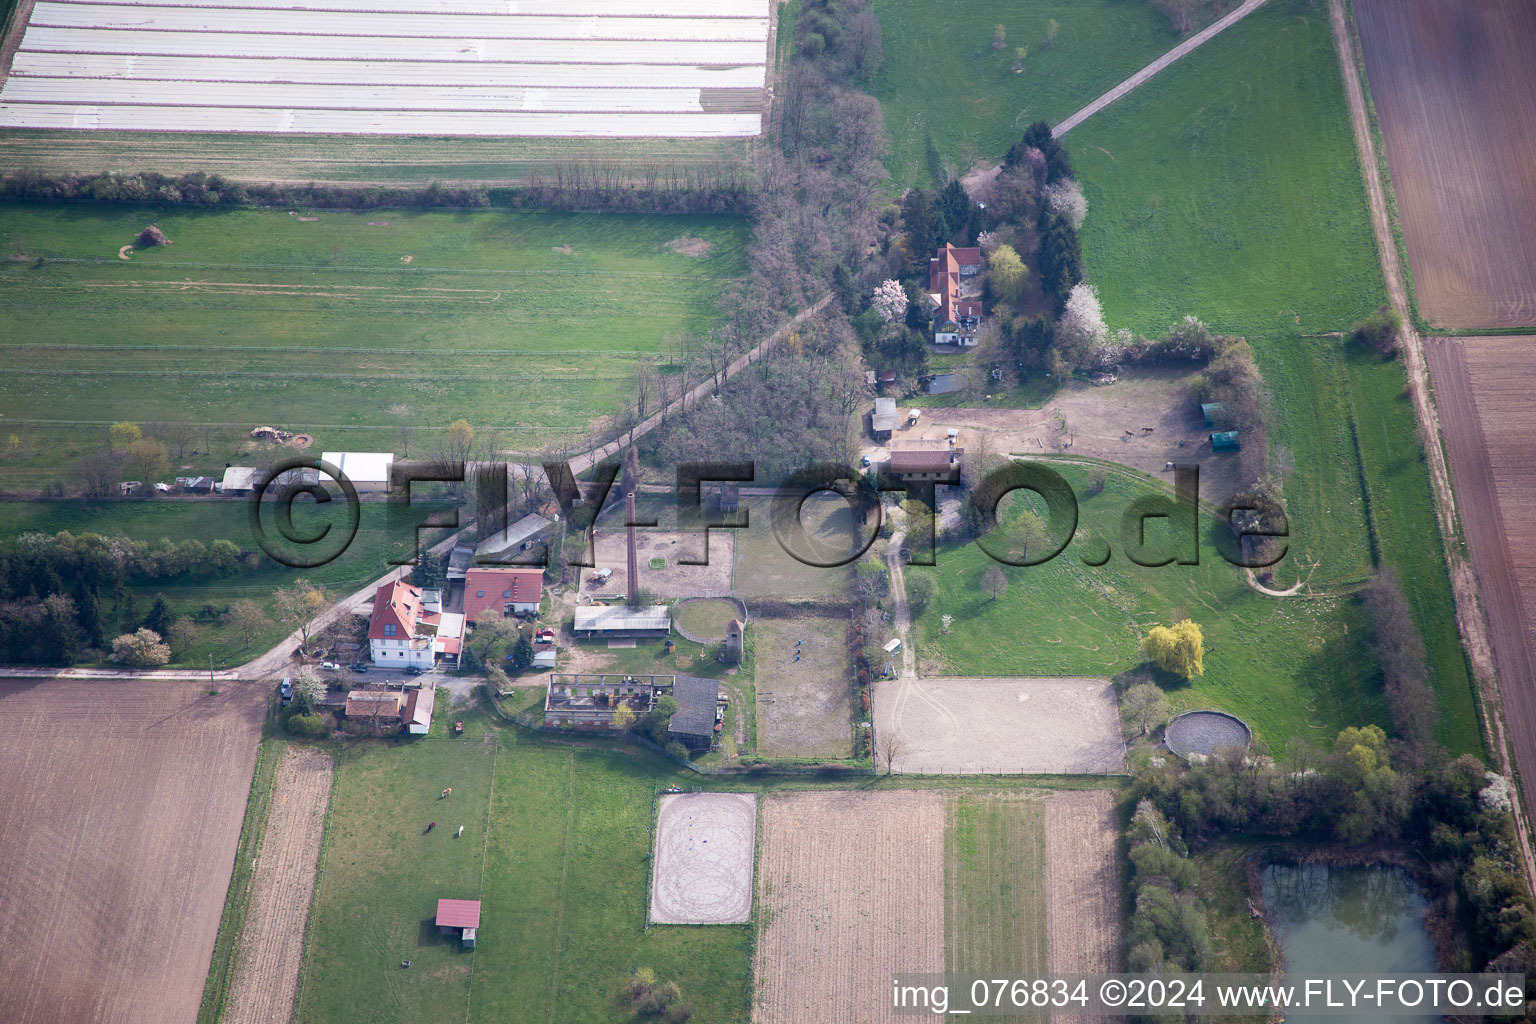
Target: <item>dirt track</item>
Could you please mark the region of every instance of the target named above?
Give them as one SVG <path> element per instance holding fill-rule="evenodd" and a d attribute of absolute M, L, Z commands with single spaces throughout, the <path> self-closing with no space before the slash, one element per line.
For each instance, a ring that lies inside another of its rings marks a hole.
<path fill-rule="evenodd" d="M 1355 14 L 1385 152 L 1390 168 L 1421 311 L 1429 321 L 1452 329 L 1536 325 L 1536 125 L 1536 79 L 1530 74 L 1531 54 L 1536 45 L 1536 8 L 1526 0 L 1479 0 L 1475 3 L 1447 3 L 1442 0 L 1355 0 Z"/>
<path fill-rule="evenodd" d="M 755 954 L 753 1024 L 898 1024 L 912 1018 L 894 1016 L 889 1005 L 893 972 L 936 973 L 944 971 L 944 885 L 946 796 L 938 791 L 888 791 L 884 792 L 804 792 L 767 795 L 763 800 L 758 892 L 764 923 Z"/>
<path fill-rule="evenodd" d="M 1045 811 L 1048 949 L 1048 969 L 1052 974 L 1109 972 L 1118 968 L 1120 943 L 1120 876 L 1116 859 L 1117 829 L 1114 794 L 1108 791 L 1057 791 L 1047 796 Z M 1056 1021 L 1089 1021 L 1097 1018 L 1059 1014 Z"/>
<path fill-rule="evenodd" d="M 237 684 L 215 698 L 206 695 L 203 683 L 140 680 L 78 681 L 0 680 L 0 862 L 0 977 L 6 980 L 0 1015 L 8 1024 L 190 1024 L 196 1017 L 233 864 L 261 726 L 265 689 Z"/>
<path fill-rule="evenodd" d="M 302 955 L 306 922 L 312 898 L 334 770 L 330 757 L 312 747 L 289 747 L 279 765 L 269 815 L 260 848 L 222 1024 L 286 1024 L 291 1015 Z"/>

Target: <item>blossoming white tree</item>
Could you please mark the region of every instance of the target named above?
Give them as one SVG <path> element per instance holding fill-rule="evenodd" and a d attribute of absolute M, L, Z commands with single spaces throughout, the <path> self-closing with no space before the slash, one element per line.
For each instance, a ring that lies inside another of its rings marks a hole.
<path fill-rule="evenodd" d="M 885 323 L 893 323 L 904 319 L 909 305 L 908 297 L 902 285 L 897 280 L 886 280 L 875 288 L 872 298 L 872 305 Z"/>
<path fill-rule="evenodd" d="M 1084 221 L 1087 213 L 1088 205 L 1080 185 L 1074 179 L 1063 179 L 1045 187 L 1043 193 L 1049 207 L 1053 212 L 1067 220 L 1074 229 L 1079 229 Z"/>

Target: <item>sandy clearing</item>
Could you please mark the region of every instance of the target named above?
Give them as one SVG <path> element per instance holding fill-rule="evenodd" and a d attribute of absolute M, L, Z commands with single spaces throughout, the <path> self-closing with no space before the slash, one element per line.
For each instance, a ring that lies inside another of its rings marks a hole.
<path fill-rule="evenodd" d="M 639 587 L 664 598 L 682 597 L 727 592 L 731 590 L 734 538 L 729 530 L 718 529 L 709 531 L 707 565 L 680 565 L 680 559 L 704 559 L 706 555 L 703 533 L 671 532 L 636 529 Z M 597 529 L 594 538 L 594 568 L 582 570 L 582 593 L 594 596 L 623 596 L 627 589 L 626 531 L 622 528 L 614 530 Z M 605 583 L 596 587 L 595 573 L 598 568 L 612 569 L 612 577 Z M 651 558 L 665 558 L 666 569 L 651 569 Z"/>
<path fill-rule="evenodd" d="M 678 254 L 695 258 L 702 258 L 708 255 L 714 248 L 714 244 L 698 237 L 684 235 L 667 242 L 668 247 Z"/>
<path fill-rule="evenodd" d="M 890 1012 L 890 976 L 895 972 L 936 973 L 944 970 L 944 842 L 947 796 L 933 791 L 834 792 L 771 793 L 763 801 L 758 896 L 763 922 L 755 957 L 754 1024 L 897 1024 L 906 1019 Z"/>
<path fill-rule="evenodd" d="M 873 689 L 876 733 L 882 767 L 893 744 L 892 769 L 899 773 L 1099 774 L 1123 771 L 1125 754 L 1113 686 L 1107 679 L 1066 677 L 929 677 L 878 681 Z"/>
<path fill-rule="evenodd" d="M 656 924 L 713 924 L 745 922 L 750 918 L 752 905 L 752 880 L 756 838 L 756 794 L 744 793 L 694 793 L 666 795 L 659 799 L 649 918 Z"/>
<path fill-rule="evenodd" d="M 2 1015 L 8 1024 L 191 1024 L 197 1014 L 231 873 L 258 744 L 266 688 L 235 683 L 215 698 L 206 694 L 207 681 L 8 679 L 0 682 L 0 762 L 0 933 L 0 977 L 6 978 Z"/>
<path fill-rule="evenodd" d="M 1056 791 L 1048 795 L 1045 808 L 1048 969 L 1052 974 L 1109 972 L 1119 968 L 1120 931 L 1119 908 L 1120 888 L 1116 849 L 1117 836 L 1114 793 L 1102 791 Z M 1058 1021 L 1092 1021 L 1112 1019 L 1067 1015 L 1054 1018 Z"/>
<path fill-rule="evenodd" d="M 290 746 L 280 761 L 266 827 L 262 839 L 222 1024 L 285 1024 L 291 1016 L 301 962 L 306 923 L 314 888 L 334 770 L 330 757 L 315 748 Z"/>

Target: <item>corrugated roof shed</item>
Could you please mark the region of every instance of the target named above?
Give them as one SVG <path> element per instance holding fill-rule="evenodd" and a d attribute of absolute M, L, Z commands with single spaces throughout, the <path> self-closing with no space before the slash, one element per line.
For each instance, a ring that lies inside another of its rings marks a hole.
<path fill-rule="evenodd" d="M 670 630 L 671 622 L 667 606 L 663 605 L 632 609 L 626 606 L 595 605 L 578 607 L 575 612 L 574 630 L 579 631 L 599 631 Z"/>
<path fill-rule="evenodd" d="M 503 531 L 480 542 L 475 549 L 475 557 L 483 562 L 489 561 L 493 562 L 505 557 L 509 558 L 521 551 L 523 543 L 537 536 L 552 525 L 552 520 L 535 513 L 529 513 Z"/>
<path fill-rule="evenodd" d="M 390 468 L 395 457 L 393 453 L 357 452 L 323 452 L 322 460 L 336 467 L 355 484 L 388 484 Z"/>
<path fill-rule="evenodd" d="M 897 428 L 899 421 L 898 412 L 895 405 L 895 400 L 891 398 L 875 398 L 872 422 L 873 429 L 877 431 L 892 431 Z"/>
<path fill-rule="evenodd" d="M 715 716 L 719 693 L 718 680 L 682 675 L 675 676 L 672 694 L 680 708 L 669 720 L 668 731 L 677 734 L 708 737 L 713 735 Z"/>

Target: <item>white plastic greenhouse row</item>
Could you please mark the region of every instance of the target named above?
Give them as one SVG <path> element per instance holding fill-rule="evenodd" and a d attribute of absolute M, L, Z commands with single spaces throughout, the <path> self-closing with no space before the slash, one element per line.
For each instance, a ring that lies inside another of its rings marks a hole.
<path fill-rule="evenodd" d="M 426 87 L 406 85 L 370 85 L 348 86 L 229 83 L 191 83 L 184 81 L 140 81 L 105 84 L 89 79 L 12 78 L 0 90 L 0 103 L 92 104 L 380 110 L 517 111 L 621 113 L 626 112 L 675 113 L 703 112 L 698 89 L 500 89 L 481 86 L 451 87 Z"/>
<path fill-rule="evenodd" d="M 244 82 L 466 86 L 645 89 L 660 87 L 697 88 L 761 88 L 765 82 L 763 66 L 724 67 L 649 65 L 467 63 L 269 58 L 170 57 L 97 54 L 67 54 L 23 51 L 15 54 L 11 79 L 30 76 L 128 80 L 179 80 L 209 82 Z"/>
<path fill-rule="evenodd" d="M 562 40 L 681 40 L 767 43 L 767 19 L 509 16 L 501 14 L 395 13 L 246 9 L 209 10 L 166 6 L 119 6 L 44 0 L 35 4 L 29 22 L 30 26 L 170 32 L 228 33 L 276 33 L 298 35 L 439 37 Z"/>
<path fill-rule="evenodd" d="M 0 126 L 12 128 L 281 133 L 594 138 L 674 137 L 678 138 L 747 137 L 758 135 L 761 121 L 757 114 L 599 114 L 413 111 L 379 111 L 92 105 L 25 103 L 0 103 Z"/>
<path fill-rule="evenodd" d="M 682 18 L 687 17 L 727 18 L 767 18 L 770 12 L 770 0 L 156 0 L 155 6 L 198 8 L 305 10 L 322 11 L 374 11 L 400 13 L 527 15 Z M 131 6 L 143 4 L 146 0 L 80 0 L 84 2 Z"/>
<path fill-rule="evenodd" d="M 393 37 L 317 36 L 240 33 L 145 32 L 126 30 L 60 28 L 29 26 L 22 41 L 21 50 L 54 52 L 186 56 L 455 61 L 549 63 L 724 65 L 757 65 L 761 75 L 767 56 L 764 43 L 668 41 L 461 39 Z"/>

